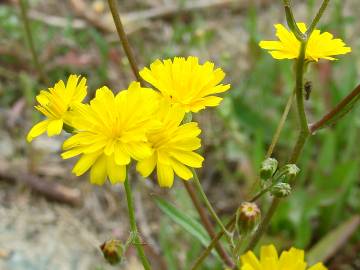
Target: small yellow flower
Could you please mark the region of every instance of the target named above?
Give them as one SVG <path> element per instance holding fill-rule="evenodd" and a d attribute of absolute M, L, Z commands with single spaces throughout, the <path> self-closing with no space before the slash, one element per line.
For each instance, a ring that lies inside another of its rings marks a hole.
<path fill-rule="evenodd" d="M 89 104 L 83 104 L 76 110 L 77 114 L 73 119 L 73 126 L 77 133 L 65 141 L 62 148 L 67 151 L 62 154 L 63 159 L 70 158 L 82 154 L 82 155 L 72 170 L 75 175 L 79 176 L 83 174 L 91 168 L 90 175 L 90 182 L 94 184 L 102 185 L 108 176 L 111 183 L 123 182 L 126 177 L 126 166 L 130 163 L 131 159 L 140 160 L 147 158 L 152 155 L 152 149 L 146 137 L 146 133 L 153 128 L 159 128 L 160 123 L 154 119 L 154 115 L 158 108 L 159 94 L 153 90 L 148 88 L 141 88 L 139 83 L 133 81 L 128 89 L 120 92 L 115 96 L 109 88 L 103 87 L 97 90 L 95 98 Z"/>
<path fill-rule="evenodd" d="M 346 44 L 340 39 L 334 39 L 332 34 L 328 32 L 321 33 L 319 29 L 315 29 L 309 38 L 306 50 L 306 59 L 309 61 L 317 61 L 322 58 L 329 60 L 337 60 L 331 56 L 345 54 L 351 52 L 351 48 L 346 46 Z M 262 41 L 259 43 L 260 47 L 269 51 L 273 58 L 278 59 L 295 59 L 298 57 L 300 49 L 300 43 L 292 32 L 288 30 L 281 24 L 275 24 L 276 31 L 276 35 L 279 39 L 279 41 Z M 296 23 L 301 32 L 305 33 L 307 28 L 304 23 Z"/>
<path fill-rule="evenodd" d="M 48 136 L 53 136 L 61 133 L 64 123 L 71 126 L 71 115 L 74 107 L 82 102 L 87 93 L 86 78 L 82 78 L 79 82 L 80 76 L 74 75 L 70 75 L 66 84 L 61 80 L 55 84 L 53 88 L 49 88 L 48 91 L 42 90 L 36 98 L 39 104 L 35 108 L 48 118 L 38 123 L 32 127 L 27 136 L 27 140 L 30 142 L 36 137 L 47 131 Z"/>
<path fill-rule="evenodd" d="M 167 101 L 163 101 L 160 106 L 160 109 L 157 116 L 162 123 L 162 127 L 148 134 L 148 138 L 154 150 L 152 155 L 146 159 L 139 161 L 137 165 L 137 169 L 143 177 L 149 176 L 157 166 L 157 176 L 158 182 L 161 187 L 172 187 L 174 179 L 174 173 L 182 179 L 188 180 L 194 176 L 191 171 L 187 166 L 195 168 L 201 168 L 204 158 L 193 151 L 199 149 L 201 145 L 201 140 L 197 137 L 201 132 L 197 123 L 193 122 L 181 124 L 185 113 L 184 109 L 175 105 L 171 107 Z"/>
<path fill-rule="evenodd" d="M 279 257 L 275 247 L 273 245 L 261 246 L 260 257 L 260 261 L 251 250 L 240 257 L 242 263 L 241 270 L 307 270 L 328 270 L 322 263 L 318 263 L 314 265 L 307 269 L 307 264 L 304 260 L 304 251 L 292 247 L 289 251 L 284 251 Z"/>
<path fill-rule="evenodd" d="M 163 61 L 157 60 L 150 65 L 150 69 L 146 68 L 140 71 L 140 74 L 143 79 L 151 84 L 160 91 L 163 96 L 173 104 L 179 104 L 187 111 L 197 112 L 209 106 L 217 106 L 221 102 L 222 98 L 213 95 L 227 91 L 230 87 L 230 85 L 218 84 L 225 78 L 225 73 L 219 68 L 214 69 L 214 64 L 210 62 L 205 62 L 203 65 L 199 64 L 197 57 L 190 56 L 186 59 L 181 57 L 175 57 L 173 60 L 169 59 Z"/>

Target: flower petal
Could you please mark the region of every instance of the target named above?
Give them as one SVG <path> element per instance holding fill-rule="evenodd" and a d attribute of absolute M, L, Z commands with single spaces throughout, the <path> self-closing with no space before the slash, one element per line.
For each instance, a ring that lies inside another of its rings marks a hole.
<path fill-rule="evenodd" d="M 63 120 L 61 119 L 58 119 L 54 120 L 49 120 L 49 124 L 47 128 L 47 132 L 48 136 L 60 135 L 59 134 L 61 133 L 63 126 Z"/>
<path fill-rule="evenodd" d="M 45 132 L 49 124 L 49 120 L 43 120 L 32 127 L 28 133 L 27 137 L 27 141 L 30 142 L 34 139 L 34 138 L 39 136 Z"/>
<path fill-rule="evenodd" d="M 157 176 L 160 187 L 170 187 L 173 185 L 174 179 L 174 172 L 171 166 L 159 163 L 157 165 Z"/>

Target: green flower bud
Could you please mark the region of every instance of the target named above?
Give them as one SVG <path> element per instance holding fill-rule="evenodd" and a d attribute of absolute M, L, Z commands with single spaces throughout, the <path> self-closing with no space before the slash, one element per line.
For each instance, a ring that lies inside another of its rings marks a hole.
<path fill-rule="evenodd" d="M 276 159 L 272 158 L 268 158 L 262 162 L 260 170 L 260 175 L 261 179 L 265 180 L 271 178 L 275 172 L 278 166 L 278 162 Z"/>
<path fill-rule="evenodd" d="M 295 177 L 300 171 L 300 169 L 296 166 L 298 165 L 292 164 L 288 164 L 284 166 L 285 174 L 287 176 L 291 178 Z"/>
<path fill-rule="evenodd" d="M 123 254 L 123 249 L 121 241 L 117 240 L 108 240 L 101 245 L 100 248 L 102 252 L 104 257 L 109 264 L 114 265 L 121 263 Z"/>
<path fill-rule="evenodd" d="M 291 194 L 291 187 L 288 183 L 284 183 L 280 182 L 275 185 L 270 189 L 270 193 L 274 196 L 280 198 L 286 197 Z"/>
<path fill-rule="evenodd" d="M 247 202 L 243 202 L 238 209 L 236 215 L 236 226 L 239 234 L 246 234 L 250 233 L 255 229 L 258 224 L 260 220 L 261 214 L 261 212 L 259 208 L 255 203 Z"/>

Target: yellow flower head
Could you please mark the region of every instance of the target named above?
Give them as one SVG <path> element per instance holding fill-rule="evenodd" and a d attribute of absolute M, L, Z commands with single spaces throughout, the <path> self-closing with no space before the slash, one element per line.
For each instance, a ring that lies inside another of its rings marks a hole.
<path fill-rule="evenodd" d="M 173 104 L 178 104 L 185 109 L 186 112 L 197 112 L 208 106 L 217 106 L 221 102 L 222 98 L 212 95 L 215 94 L 225 92 L 230 88 L 230 84 L 224 85 L 219 83 L 225 78 L 225 73 L 219 68 L 214 69 L 214 64 L 210 62 L 205 62 L 203 65 L 199 64 L 197 57 L 190 56 L 186 59 L 181 57 L 175 57 L 173 60 L 169 59 L 163 61 L 157 60 L 150 65 L 150 69 L 146 68 L 140 71 L 140 74 L 143 79 L 151 84 L 160 91 L 163 96 Z"/>
<path fill-rule="evenodd" d="M 61 80 L 55 84 L 54 88 L 49 88 L 48 91 L 42 89 L 36 98 L 39 104 L 35 108 L 48 118 L 36 124 L 29 132 L 26 139 L 30 142 L 36 137 L 47 131 L 48 136 L 53 136 L 61 133 L 64 123 L 71 126 L 71 115 L 74 107 L 82 102 L 87 93 L 86 78 L 82 78 L 79 82 L 80 76 L 74 75 L 70 75 L 66 84 Z"/>
<path fill-rule="evenodd" d="M 317 61 L 321 58 L 329 60 L 337 60 L 331 56 L 345 54 L 351 52 L 351 48 L 346 46 L 346 44 L 340 39 L 334 39 L 332 34 L 328 32 L 321 33 L 317 28 L 312 33 L 308 41 L 305 58 L 309 61 Z M 298 57 L 300 49 L 300 43 L 292 32 L 288 30 L 281 24 L 275 24 L 276 31 L 276 35 L 279 39 L 279 41 L 262 41 L 259 43 L 260 47 L 269 51 L 273 58 L 278 59 L 295 59 Z M 305 33 L 307 28 L 304 23 L 296 23 L 301 32 Z"/>
<path fill-rule="evenodd" d="M 174 179 L 174 173 L 186 181 L 194 176 L 191 171 L 187 166 L 195 168 L 201 168 L 204 158 L 193 151 L 200 148 L 201 144 L 201 140 L 197 137 L 201 132 L 197 123 L 193 122 L 181 124 L 185 113 L 184 109 L 177 105 L 171 106 L 167 101 L 163 101 L 160 106 L 160 109 L 157 116 L 162 123 L 162 127 L 148 134 L 148 138 L 154 150 L 153 154 L 146 159 L 139 161 L 137 165 L 137 169 L 143 177 L 149 176 L 157 166 L 157 174 L 158 182 L 161 187 L 172 187 Z"/>
<path fill-rule="evenodd" d="M 284 251 L 279 257 L 275 247 L 272 245 L 267 246 L 262 246 L 261 249 L 260 260 L 255 256 L 253 252 L 249 251 L 240 258 L 242 263 L 241 270 L 307 270 L 328 270 L 322 263 L 318 263 L 307 269 L 307 264 L 304 260 L 304 251 L 292 247 L 289 251 Z"/>
<path fill-rule="evenodd" d="M 95 98 L 88 104 L 80 105 L 77 111 L 77 115 L 73 119 L 73 126 L 78 132 L 63 143 L 63 149 L 67 151 L 61 155 L 65 159 L 73 157 L 82 154 L 80 158 L 73 169 L 73 173 L 78 176 L 82 175 L 91 168 L 90 175 L 90 179 L 91 183 L 101 185 L 105 182 L 107 177 L 113 184 L 124 181 L 126 176 L 126 165 L 130 163 L 131 159 L 140 160 L 147 158 L 152 155 L 152 151 L 151 146 L 148 142 L 146 134 L 149 130 L 159 127 L 159 123 L 153 118 L 154 114 L 158 108 L 158 103 L 159 97 L 158 93 L 148 88 L 141 88 L 139 83 L 133 81 L 128 89 L 120 92 L 115 96 L 109 88 L 103 87 L 97 90 Z"/>

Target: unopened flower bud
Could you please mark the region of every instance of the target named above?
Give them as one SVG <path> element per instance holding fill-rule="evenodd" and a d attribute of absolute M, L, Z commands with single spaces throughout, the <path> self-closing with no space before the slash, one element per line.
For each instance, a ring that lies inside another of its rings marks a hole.
<path fill-rule="evenodd" d="M 278 183 L 271 188 L 270 191 L 273 196 L 280 198 L 286 197 L 291 194 L 291 187 L 288 183 L 284 183 L 280 182 L 282 183 Z"/>
<path fill-rule="evenodd" d="M 236 221 L 237 229 L 240 234 L 246 234 L 251 232 L 255 229 L 257 225 L 260 220 L 261 213 L 259 208 L 258 207 L 255 203 L 247 202 L 243 202 L 240 206 L 237 211 L 236 217 Z"/>
<path fill-rule="evenodd" d="M 109 264 L 114 265 L 119 264 L 122 260 L 123 253 L 123 249 L 121 241 L 117 240 L 108 240 L 101 245 L 100 248 L 102 252 L 104 257 Z"/>
<path fill-rule="evenodd" d="M 292 164 L 288 164 L 284 166 L 285 171 L 285 175 L 292 178 L 293 177 L 295 177 L 300 171 L 300 169 L 296 166 L 298 165 Z"/>
<path fill-rule="evenodd" d="M 271 178 L 275 172 L 278 166 L 278 162 L 276 159 L 272 158 L 268 158 L 262 162 L 260 170 L 260 175 L 261 179 L 265 180 Z"/>

